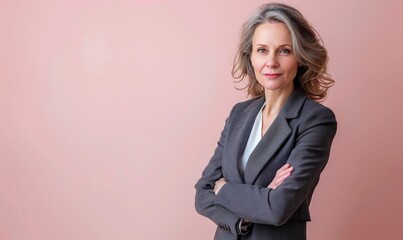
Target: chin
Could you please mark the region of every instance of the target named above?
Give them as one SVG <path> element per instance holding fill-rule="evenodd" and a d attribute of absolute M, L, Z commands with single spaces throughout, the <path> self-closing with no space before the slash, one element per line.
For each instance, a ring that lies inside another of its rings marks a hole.
<path fill-rule="evenodd" d="M 293 89 L 293 85 L 287 86 L 275 84 L 270 84 L 272 85 L 263 85 L 264 89 L 267 91 L 286 91 L 291 90 Z"/>
<path fill-rule="evenodd" d="M 285 89 L 281 86 L 275 85 L 268 85 L 270 86 L 267 85 L 262 87 L 266 88 L 264 89 L 267 90 L 271 90 L 269 91 L 278 90 Z"/>

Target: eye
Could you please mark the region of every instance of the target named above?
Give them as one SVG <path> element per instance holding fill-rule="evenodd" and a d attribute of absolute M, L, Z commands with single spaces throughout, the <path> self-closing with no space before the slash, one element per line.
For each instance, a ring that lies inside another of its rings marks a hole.
<path fill-rule="evenodd" d="M 264 48 L 261 47 L 257 49 L 257 52 L 260 53 L 265 53 L 268 51 Z"/>
<path fill-rule="evenodd" d="M 279 50 L 278 53 L 282 55 L 287 55 L 291 54 L 291 50 L 286 48 L 283 48 Z"/>

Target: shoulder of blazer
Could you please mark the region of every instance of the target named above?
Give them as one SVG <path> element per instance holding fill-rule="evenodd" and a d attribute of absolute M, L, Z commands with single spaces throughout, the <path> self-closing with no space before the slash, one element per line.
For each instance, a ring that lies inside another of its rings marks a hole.
<path fill-rule="evenodd" d="M 310 99 L 306 97 L 306 99 L 303 104 L 302 104 L 298 114 L 294 120 L 296 121 L 292 124 L 289 122 L 291 129 L 298 125 L 298 131 L 303 132 L 306 130 L 319 125 L 327 124 L 331 128 L 337 130 L 337 123 L 336 118 L 332 110 L 329 108 L 314 100 Z"/>
<path fill-rule="evenodd" d="M 259 97 L 251 99 L 235 104 L 230 114 L 231 121 L 233 119 L 239 120 L 237 119 L 243 119 L 255 116 L 265 101 L 264 95 Z"/>
<path fill-rule="evenodd" d="M 287 119 L 300 118 L 304 119 L 313 117 L 318 118 L 324 119 L 326 118 L 335 120 L 335 117 L 333 111 L 327 107 L 316 101 L 308 98 L 305 94 L 299 91 L 294 91 L 287 101 L 280 113 L 283 117 Z"/>
<path fill-rule="evenodd" d="M 254 98 L 241 102 L 238 103 L 233 107 L 237 109 L 237 111 L 243 111 L 248 110 L 252 108 L 252 109 L 256 107 L 261 107 L 264 102 L 265 102 L 265 98 L 263 94 L 262 96 Z"/>

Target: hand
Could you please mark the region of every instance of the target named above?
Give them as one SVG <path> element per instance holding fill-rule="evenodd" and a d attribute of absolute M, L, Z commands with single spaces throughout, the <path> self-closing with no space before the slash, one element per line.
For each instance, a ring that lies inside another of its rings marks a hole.
<path fill-rule="evenodd" d="M 287 163 L 284 165 L 278 170 L 277 171 L 275 176 L 271 183 L 268 186 L 268 188 L 275 189 L 288 177 L 290 176 L 293 170 L 293 167 L 288 163 Z"/>
<path fill-rule="evenodd" d="M 223 178 L 220 179 L 215 182 L 214 191 L 216 195 L 217 195 L 220 190 L 225 183 L 226 185 L 227 181 Z"/>

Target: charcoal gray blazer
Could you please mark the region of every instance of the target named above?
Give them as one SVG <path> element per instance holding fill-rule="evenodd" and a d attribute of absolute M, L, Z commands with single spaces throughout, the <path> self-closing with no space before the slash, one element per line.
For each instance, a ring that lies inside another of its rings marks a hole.
<path fill-rule="evenodd" d="M 320 175 L 328 160 L 332 142 L 336 132 L 337 124 L 333 112 L 328 108 L 308 98 L 301 92 L 294 90 L 284 105 L 279 114 L 249 157 L 244 174 L 240 170 L 240 160 L 257 114 L 266 100 L 264 96 L 236 104 L 227 119 L 214 153 L 195 186 L 196 191 L 195 206 L 198 213 L 211 219 L 217 226 L 214 240 L 250 239 L 255 240 L 306 240 L 306 222 L 311 220 L 309 210 L 309 206 L 313 192 L 319 180 Z M 293 173 L 276 189 L 267 188 L 278 170 L 286 163 L 290 163 L 294 169 Z M 253 223 L 250 232 L 242 237 L 237 229 L 240 219 L 247 219 Z M 223 176 L 227 182 L 216 196 L 213 190 L 215 182 Z"/>

